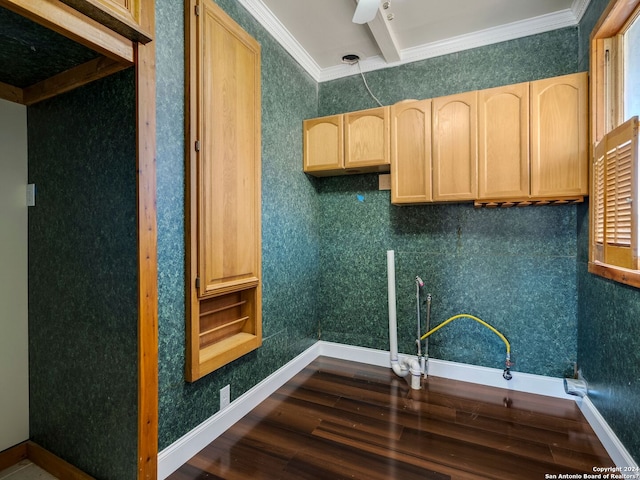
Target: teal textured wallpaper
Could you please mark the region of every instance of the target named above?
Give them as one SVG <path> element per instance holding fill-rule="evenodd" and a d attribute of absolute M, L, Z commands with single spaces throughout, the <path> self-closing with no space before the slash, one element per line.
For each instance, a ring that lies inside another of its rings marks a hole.
<path fill-rule="evenodd" d="M 498 209 L 474 209 L 472 204 L 435 205 L 400 207 L 390 205 L 389 191 L 377 191 L 377 174 L 324 179 L 319 190 L 322 203 L 322 222 L 320 301 L 320 332 L 323 340 L 388 350 L 388 318 L 386 272 L 386 250 L 395 250 L 397 291 L 399 351 L 415 354 L 416 322 L 415 276 L 419 275 L 425 282 L 421 302 L 421 313 L 424 321 L 426 293 L 433 294 L 431 327 L 458 313 L 472 314 L 491 324 L 507 336 L 512 345 L 516 371 L 555 376 L 571 373 L 576 359 L 577 304 L 576 279 L 576 207 L 569 206 Z M 429 351 L 430 357 L 503 369 L 506 347 L 497 336 L 472 320 L 460 318 L 430 337 Z"/>
<path fill-rule="evenodd" d="M 168 0 L 156 0 L 158 19 L 158 186 L 160 326 L 160 449 L 167 446 L 217 411 L 219 388 L 229 383 L 234 399 L 318 339 L 387 350 L 386 249 L 396 250 L 400 350 L 414 353 L 415 319 L 415 274 L 425 279 L 425 292 L 433 293 L 432 326 L 460 311 L 477 315 L 500 329 L 511 340 L 517 371 L 556 376 L 570 375 L 583 347 L 582 325 L 585 308 L 592 302 L 583 300 L 582 285 L 586 265 L 578 259 L 583 249 L 586 206 L 531 207 L 515 209 L 476 210 L 469 204 L 395 207 L 389 203 L 389 192 L 377 190 L 377 175 L 317 179 L 301 174 L 301 119 L 373 107 L 359 74 L 317 85 L 235 1 L 221 0 L 217 2 L 263 45 L 263 262 L 265 347 L 191 385 L 183 382 L 184 355 L 184 132 L 182 128 L 184 80 L 184 30 L 182 6 Z M 604 1 L 593 1 L 580 27 L 559 30 L 366 74 L 370 87 L 386 105 L 407 98 L 425 98 L 583 71 L 588 68 L 588 31 Z M 431 337 L 429 355 L 438 358 L 502 368 L 505 345 L 489 331 L 468 320 L 458 320 Z M 631 396 L 621 386 L 622 404 L 629 408 Z M 625 440 L 636 434 L 619 421 Z M 586 351 L 605 352 L 591 339 Z M 619 297 L 633 305 L 634 294 L 625 292 Z M 606 369 L 605 360 L 596 368 Z M 604 293 L 596 288 L 596 298 Z"/>
<path fill-rule="evenodd" d="M 588 273 L 588 204 L 578 208 L 578 291 L 579 307 L 578 340 L 578 363 L 589 386 L 589 397 L 636 461 L 640 464 L 640 431 L 637 427 L 640 423 L 640 330 L 640 290 L 610 281 Z M 581 48 L 587 66 L 589 38 L 592 29 L 608 2 L 604 0 L 592 0 L 580 26 Z"/>
<path fill-rule="evenodd" d="M 577 72 L 578 56 L 577 27 L 570 27 L 536 35 L 415 62 L 392 68 L 365 73 L 368 85 L 379 100 L 386 106 L 405 99 L 415 99 L 432 98 L 472 90 L 487 88 Z M 357 66 L 353 66 L 354 76 L 321 83 L 319 89 L 319 115 L 328 115 L 369 108 L 377 106 L 365 89 Z"/>
<path fill-rule="evenodd" d="M 134 71 L 130 69 L 28 108 L 29 181 L 37 186 L 37 205 L 29 209 L 29 327 L 30 397 L 30 439 L 97 478 L 124 479 L 137 478 L 137 259 L 135 113 Z"/>
<path fill-rule="evenodd" d="M 414 354 L 416 333 L 415 276 L 420 275 L 426 282 L 423 294 L 433 293 L 431 327 L 458 313 L 470 313 L 488 322 L 504 333 L 512 344 L 515 371 L 560 377 L 572 373 L 577 355 L 576 206 L 564 206 L 477 210 L 470 204 L 399 207 L 390 205 L 388 191 L 377 191 L 377 175 L 356 177 L 320 179 L 319 188 L 322 216 L 321 232 L 321 339 L 388 350 L 388 326 L 386 296 L 386 249 L 396 250 L 399 349 Z M 426 98 L 577 72 L 578 28 L 567 28 L 366 74 L 369 86 L 377 97 L 391 103 L 408 98 Z M 498 337 L 472 320 L 460 319 L 430 337 L 429 352 L 431 357 L 472 364 L 503 368 L 506 347 Z M 320 84 L 320 111 L 324 114 L 374 107 L 359 75 Z M 424 294 L 420 311 L 425 317 Z"/>
<path fill-rule="evenodd" d="M 317 279 L 319 275 L 319 237 L 317 231 L 319 204 L 314 184 L 302 172 L 301 119 L 317 116 L 317 85 L 303 70 L 235 0 L 216 2 L 261 44 L 262 78 L 262 236 L 263 260 L 263 347 L 191 384 L 184 382 L 185 348 L 184 255 L 184 22 L 183 2 L 156 0 L 157 16 L 158 162 L 159 337 L 160 404 L 159 447 L 164 448 L 215 413 L 219 406 L 219 389 L 230 383 L 233 400 L 310 346 L 317 338 Z"/>

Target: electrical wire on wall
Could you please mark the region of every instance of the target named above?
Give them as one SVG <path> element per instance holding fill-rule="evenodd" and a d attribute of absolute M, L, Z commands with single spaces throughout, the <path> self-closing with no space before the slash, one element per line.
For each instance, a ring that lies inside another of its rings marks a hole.
<path fill-rule="evenodd" d="M 355 54 L 348 54 L 342 57 L 342 62 L 347 64 L 352 65 L 357 64 L 361 76 L 366 89 L 375 102 L 381 107 L 383 106 L 381 102 L 378 99 L 373 93 L 370 88 L 363 73 L 360 61 L 360 57 Z"/>
<path fill-rule="evenodd" d="M 357 62 L 361 76 L 363 80 L 363 82 L 367 90 L 371 96 L 377 103 L 378 105 L 382 107 L 383 105 L 373 93 L 369 87 L 361 67 L 360 61 L 358 60 Z"/>

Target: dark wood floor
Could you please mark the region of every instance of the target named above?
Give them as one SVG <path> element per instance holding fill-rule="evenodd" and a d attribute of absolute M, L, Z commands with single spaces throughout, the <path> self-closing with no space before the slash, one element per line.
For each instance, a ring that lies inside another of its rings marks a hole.
<path fill-rule="evenodd" d="M 397 378 L 390 369 L 320 357 L 172 475 L 170 480 L 209 479 L 296 479 L 436 480 L 445 479 L 545 479 L 547 474 L 593 473 L 593 466 L 615 466 L 573 401 L 504 390 L 434 377 L 430 377 L 421 391 L 412 391 L 404 379 Z"/>

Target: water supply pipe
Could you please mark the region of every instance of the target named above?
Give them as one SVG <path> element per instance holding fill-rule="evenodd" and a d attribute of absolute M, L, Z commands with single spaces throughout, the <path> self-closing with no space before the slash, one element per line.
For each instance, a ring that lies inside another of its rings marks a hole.
<path fill-rule="evenodd" d="M 512 375 L 510 369 L 512 365 L 511 358 L 511 345 L 504 335 L 492 326 L 483 320 L 475 316 L 468 314 L 458 314 L 449 318 L 426 333 L 422 335 L 421 340 L 424 340 L 444 326 L 457 319 L 462 318 L 466 318 L 474 320 L 487 328 L 497 335 L 504 343 L 506 348 L 506 353 L 505 368 L 503 372 L 503 377 L 507 380 L 512 380 Z"/>
<path fill-rule="evenodd" d="M 427 378 L 428 374 L 428 367 L 429 345 L 429 341 L 426 337 L 424 347 L 424 353 L 421 361 L 424 366 L 422 370 L 425 378 Z M 426 300 L 426 319 L 425 324 L 426 332 L 430 330 L 431 305 L 432 303 L 432 294 L 428 292 Z M 419 338 L 422 339 L 422 337 Z"/>
<path fill-rule="evenodd" d="M 422 347 L 421 343 L 422 326 L 420 308 L 420 290 L 424 285 L 423 280 L 418 276 L 415 277 L 416 289 L 416 307 L 417 329 L 416 343 L 417 345 L 417 352 L 418 358 L 422 358 Z"/>
<path fill-rule="evenodd" d="M 388 299 L 389 321 L 389 332 L 390 354 L 391 367 L 395 374 L 401 377 L 405 377 L 411 373 L 411 388 L 416 390 L 421 388 L 421 378 L 422 372 L 418 360 L 414 358 L 408 359 L 399 359 L 398 353 L 397 334 L 396 288 L 395 279 L 395 256 L 393 250 L 387 250 Z"/>

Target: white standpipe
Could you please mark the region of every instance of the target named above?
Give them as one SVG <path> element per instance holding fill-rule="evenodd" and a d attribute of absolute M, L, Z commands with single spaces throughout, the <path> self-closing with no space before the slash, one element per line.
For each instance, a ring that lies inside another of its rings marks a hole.
<path fill-rule="evenodd" d="M 390 349 L 391 367 L 395 374 L 401 377 L 405 377 L 411 372 L 411 388 L 417 390 L 421 388 L 421 376 L 422 372 L 418 360 L 414 358 L 400 360 L 398 356 L 397 329 L 396 296 L 395 273 L 395 259 L 393 250 L 387 250 L 388 293 L 389 329 Z"/>

